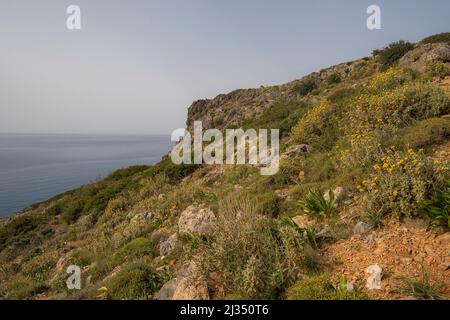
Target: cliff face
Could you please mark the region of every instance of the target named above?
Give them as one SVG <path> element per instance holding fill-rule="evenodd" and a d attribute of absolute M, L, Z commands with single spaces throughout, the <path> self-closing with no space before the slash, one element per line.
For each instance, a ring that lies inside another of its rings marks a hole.
<path fill-rule="evenodd" d="M 29 208 L 9 219 L 0 219 L 0 298 L 11 299 L 316 299 L 395 299 L 413 296 L 419 298 L 446 298 L 450 292 L 450 239 L 448 211 L 450 169 L 450 44 L 444 41 L 437 43 L 420 43 L 404 52 L 404 43 L 393 47 L 398 58 L 391 62 L 391 50 L 385 57 L 389 64 L 383 65 L 379 56 L 368 57 L 328 68 L 282 85 L 238 90 L 209 99 L 196 101 L 188 109 L 187 127 L 192 130 L 194 120 L 202 120 L 204 128 L 224 128 L 242 127 L 282 129 L 280 170 L 275 176 L 261 176 L 254 166 L 198 165 L 174 165 L 168 157 L 151 167 L 141 166 L 118 170 L 103 180 L 63 194 Z M 67 269 L 71 265 L 80 266 L 81 290 L 71 290 L 66 287 Z M 402 284 L 401 277 L 421 282 L 427 289 L 425 293 L 418 293 Z M 379 270 L 371 283 L 381 287 L 376 290 L 367 289 L 368 270 Z"/>

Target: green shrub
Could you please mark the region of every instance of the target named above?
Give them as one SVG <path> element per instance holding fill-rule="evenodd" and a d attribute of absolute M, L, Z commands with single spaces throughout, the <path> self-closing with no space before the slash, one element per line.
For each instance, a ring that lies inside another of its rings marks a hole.
<path fill-rule="evenodd" d="M 430 199 L 424 200 L 421 204 L 421 208 L 422 212 L 428 216 L 431 220 L 431 226 L 440 226 L 450 228 L 450 181 L 448 181 L 447 186 L 441 189 L 435 189 Z"/>
<path fill-rule="evenodd" d="M 341 82 L 342 80 L 340 76 L 338 74 L 334 73 L 335 74 L 331 74 L 327 79 L 327 83 L 330 84 L 337 84 Z"/>
<path fill-rule="evenodd" d="M 75 222 L 80 216 L 83 211 L 84 205 L 84 203 L 80 201 L 74 201 L 76 202 L 70 204 L 69 206 L 65 208 L 61 216 L 61 219 L 68 224 L 71 224 Z"/>
<path fill-rule="evenodd" d="M 374 50 L 373 55 L 378 57 L 382 67 L 388 67 L 393 65 L 409 51 L 413 49 L 414 45 L 408 42 L 402 40 L 400 41 L 391 43 L 388 47 L 380 50 Z"/>
<path fill-rule="evenodd" d="M 345 87 L 334 91 L 329 95 L 328 100 L 333 103 L 335 103 L 355 96 L 359 93 L 361 89 L 359 88 L 349 88 Z"/>
<path fill-rule="evenodd" d="M 114 255 L 114 259 L 116 262 L 116 264 L 122 263 L 124 261 L 131 261 L 137 258 L 141 258 L 145 256 L 150 256 L 148 257 L 153 258 L 154 253 L 155 249 L 153 243 L 149 239 L 143 238 L 137 238 L 132 240 L 128 243 L 119 249 Z"/>
<path fill-rule="evenodd" d="M 286 294 L 288 300 L 364 300 L 368 299 L 366 295 L 356 290 L 352 293 L 347 292 L 346 288 L 335 288 L 331 282 L 329 274 L 323 273 L 297 281 L 295 285 L 288 289 Z"/>
<path fill-rule="evenodd" d="M 48 221 L 48 217 L 44 214 L 18 214 L 6 224 L 1 226 L 0 227 L 0 251 L 4 249 L 8 244 L 14 243 L 16 246 L 21 247 L 27 244 L 36 238 L 34 233 L 37 228 L 41 225 Z"/>
<path fill-rule="evenodd" d="M 435 285 L 431 283 L 427 273 L 422 265 L 422 273 L 421 278 L 417 280 L 409 278 L 405 276 L 400 276 L 399 280 L 400 279 L 403 285 L 396 288 L 395 291 L 405 296 L 410 296 L 415 297 L 419 299 L 430 300 L 438 300 L 442 298 L 442 293 L 439 286 Z"/>
<path fill-rule="evenodd" d="M 399 129 L 409 126 L 415 122 L 449 113 L 450 99 L 437 85 L 417 81 L 398 86 L 393 89 L 375 89 L 400 76 L 401 70 L 391 68 L 378 76 L 369 83 L 368 91 L 355 98 L 349 106 L 346 116 L 346 121 L 341 126 L 350 144 L 350 148 L 341 151 L 341 161 L 343 166 L 350 167 L 358 165 L 367 166 L 374 162 L 378 156 L 377 148 L 385 146 L 390 142 L 391 138 Z"/>
<path fill-rule="evenodd" d="M 272 217 L 277 217 L 280 212 L 280 205 L 281 201 L 279 197 L 275 193 L 267 191 L 263 191 L 255 190 L 255 192 L 253 195 L 249 195 L 255 203 L 257 203 L 256 207 L 258 211 L 262 214 Z"/>
<path fill-rule="evenodd" d="M 300 204 L 304 211 L 310 215 L 319 216 L 331 217 L 334 213 L 334 206 L 335 202 L 333 190 L 329 189 L 328 192 L 328 199 L 325 199 L 320 189 L 314 189 L 316 190 L 311 190 L 305 198 L 305 199 L 300 201 Z"/>
<path fill-rule="evenodd" d="M 144 175 L 148 177 L 153 177 L 163 174 L 172 183 L 177 183 L 187 176 L 191 174 L 199 168 L 201 167 L 201 165 L 189 164 L 182 164 L 178 165 L 173 163 L 170 157 L 167 157 L 162 160 L 145 171 L 144 170 Z"/>
<path fill-rule="evenodd" d="M 151 268 L 144 264 L 140 263 L 133 263 L 122 270 L 106 284 L 107 292 L 107 298 L 114 300 L 148 300 L 152 298 L 154 294 L 165 282 L 169 280 L 169 277 L 167 273 L 158 273 L 151 270 Z"/>
<path fill-rule="evenodd" d="M 329 128 L 332 118 L 333 120 L 334 108 L 335 106 L 331 104 L 327 101 L 323 101 L 315 106 L 303 117 L 299 121 L 292 129 L 292 136 L 294 140 L 298 142 L 303 143 L 313 144 L 319 141 L 322 136 L 326 133 Z"/>
<path fill-rule="evenodd" d="M 242 127 L 246 129 L 250 128 L 257 129 L 280 129 L 280 138 L 287 137 L 290 133 L 291 129 L 306 112 L 310 106 L 304 103 L 292 102 L 290 103 L 276 103 L 268 109 L 264 111 L 262 115 L 255 119 L 245 119 L 242 123 Z"/>
<path fill-rule="evenodd" d="M 146 198 L 151 196 L 158 195 L 165 193 L 169 188 L 170 187 L 169 183 L 169 179 L 163 174 L 158 174 L 153 177 L 145 179 L 141 182 L 141 187 L 139 191 L 142 198 Z"/>
<path fill-rule="evenodd" d="M 64 205 L 60 202 L 56 202 L 58 203 L 54 204 L 47 209 L 46 212 L 48 215 L 53 216 L 57 216 L 63 213 L 64 207 Z"/>
<path fill-rule="evenodd" d="M 394 143 L 401 147 L 407 147 L 415 149 L 425 148 L 444 143 L 450 138 L 450 122 L 448 119 L 440 118 L 430 118 L 417 123 L 400 131 L 397 138 Z"/>
<path fill-rule="evenodd" d="M 13 277 L 9 279 L 8 283 L 6 285 L 4 298 L 12 300 L 24 300 L 32 298 L 34 295 L 45 292 L 49 288 L 46 286 L 41 284 L 37 284 L 32 278 L 19 274 L 18 274 Z"/>
<path fill-rule="evenodd" d="M 445 77 L 450 75 L 450 67 L 446 64 L 441 61 L 437 61 L 430 65 L 430 74 L 433 76 L 438 77 L 442 79 L 446 78 Z"/>
<path fill-rule="evenodd" d="M 294 281 L 299 270 L 303 240 L 298 229 L 279 220 L 275 220 L 259 214 L 256 203 L 245 196 L 239 195 L 232 195 L 220 201 L 216 233 L 213 240 L 200 247 L 196 256 L 201 270 L 208 281 L 209 286 L 217 285 L 217 279 L 210 279 L 210 274 L 214 272 L 221 275 L 221 282 L 226 290 L 225 294 L 232 293 L 247 299 L 270 299 L 275 298 L 288 286 Z"/>
<path fill-rule="evenodd" d="M 301 82 L 301 83 L 297 85 L 295 89 L 301 96 L 305 96 L 312 92 L 313 90 L 317 88 L 317 85 L 315 80 L 313 79 L 308 79 Z"/>
<path fill-rule="evenodd" d="M 54 263 L 50 261 L 48 261 L 41 264 L 37 264 L 32 266 L 29 270 L 24 270 L 24 275 L 28 276 L 29 277 L 35 281 L 39 283 L 42 283 L 46 278 L 52 270 L 54 267 Z"/>
<path fill-rule="evenodd" d="M 94 254 L 91 249 L 85 248 L 80 248 L 72 253 L 70 259 L 71 264 L 76 265 L 80 267 L 84 267 L 90 265 L 93 261 L 93 254 Z"/>
<path fill-rule="evenodd" d="M 425 44 L 430 43 L 446 43 L 450 44 L 450 33 L 441 33 L 439 34 L 433 35 L 425 38 L 420 42 Z"/>
<path fill-rule="evenodd" d="M 407 216 L 413 216 L 418 214 L 418 208 L 420 203 L 429 197 L 433 186 L 442 186 L 448 173 L 448 164 L 445 162 L 434 162 L 423 154 L 423 152 L 416 152 L 411 149 L 406 152 L 387 149 L 381 159 L 381 161 L 373 166 L 373 172 L 368 178 L 363 180 L 357 188 L 362 192 L 367 191 L 367 196 L 364 205 L 372 220 L 378 221 L 388 214 L 398 217 Z"/>

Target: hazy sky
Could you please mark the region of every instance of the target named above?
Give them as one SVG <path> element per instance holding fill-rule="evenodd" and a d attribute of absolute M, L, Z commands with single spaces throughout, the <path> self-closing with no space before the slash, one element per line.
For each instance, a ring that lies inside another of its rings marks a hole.
<path fill-rule="evenodd" d="M 234 89 L 284 83 L 327 66 L 369 55 L 373 49 L 382 47 L 393 41 L 401 39 L 416 41 L 428 35 L 450 30 L 450 1 L 401 0 L 377 1 L 353 0 L 344 1 L 258 0 L 176 0 L 147 1 L 81 0 L 0 0 L 0 132 L 61 133 L 170 133 L 173 129 L 184 126 L 187 108 L 193 100 L 212 97 Z M 82 12 L 82 30 L 72 32 L 66 28 L 66 8 L 72 4 L 80 5 Z M 371 4 L 379 4 L 382 10 L 382 30 L 370 31 L 366 28 L 366 8 Z"/>

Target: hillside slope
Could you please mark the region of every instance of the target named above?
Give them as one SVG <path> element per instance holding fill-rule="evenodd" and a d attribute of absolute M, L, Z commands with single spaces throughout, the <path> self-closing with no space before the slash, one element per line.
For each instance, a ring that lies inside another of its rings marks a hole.
<path fill-rule="evenodd" d="M 335 66 L 283 85 L 234 91 L 209 100 L 197 100 L 188 109 L 187 128 L 191 130 L 195 120 L 202 120 L 204 128 L 280 128 L 282 159 L 279 172 L 273 176 L 261 176 L 258 168 L 248 165 L 174 165 L 168 157 L 152 167 L 140 166 L 119 170 L 103 180 L 66 193 L 30 207 L 0 224 L 0 297 L 6 299 L 340 299 L 449 298 L 450 286 L 450 204 L 450 33 L 437 37 L 430 37 L 415 45 L 400 42 L 375 52 L 373 56 Z M 81 290 L 69 290 L 66 285 L 67 269 L 71 264 L 81 267 Z M 381 269 L 381 281 L 379 289 L 367 289 L 367 268 L 375 265 Z"/>

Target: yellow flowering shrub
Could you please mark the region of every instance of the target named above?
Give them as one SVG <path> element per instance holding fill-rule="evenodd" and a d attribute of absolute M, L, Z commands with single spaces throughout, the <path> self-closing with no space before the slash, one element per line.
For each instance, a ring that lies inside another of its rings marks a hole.
<path fill-rule="evenodd" d="M 407 82 L 408 81 L 412 80 L 412 76 L 411 72 L 398 66 L 394 66 L 386 70 L 386 71 L 375 74 L 369 82 L 367 86 L 367 90 L 375 93 L 385 89 L 390 90 L 398 86 Z"/>
<path fill-rule="evenodd" d="M 425 156 L 421 150 L 416 152 L 412 149 L 405 151 L 398 151 L 393 147 L 383 149 L 383 156 L 373 165 L 371 174 L 360 182 L 357 188 L 359 192 L 368 194 L 364 198 L 366 202 L 366 209 L 371 216 L 375 216 L 381 218 L 388 214 L 391 214 L 398 217 L 415 215 L 418 211 L 418 204 L 429 196 L 433 186 L 439 185 L 444 183 L 449 174 L 449 161 L 443 162 L 435 161 Z"/>
<path fill-rule="evenodd" d="M 324 132 L 331 118 L 332 118 L 334 109 L 332 103 L 331 105 L 329 101 L 325 100 L 315 106 L 303 117 L 299 121 L 292 129 L 292 136 L 296 141 L 310 144 L 318 140 L 318 139 Z"/>
<path fill-rule="evenodd" d="M 374 153 L 379 145 L 385 147 L 384 143 L 389 143 L 392 137 L 398 129 L 411 125 L 414 121 L 426 119 L 448 113 L 450 109 L 450 99 L 439 87 L 431 83 L 426 83 L 418 81 L 408 82 L 402 85 L 394 86 L 401 83 L 401 79 L 405 80 L 403 73 L 396 68 L 392 68 L 387 71 L 379 74 L 368 84 L 368 89 L 354 99 L 349 107 L 344 119 L 341 123 L 341 127 L 349 142 L 350 148 L 342 152 L 341 159 L 344 165 L 365 165 L 374 161 L 379 154 Z M 395 88 L 386 86 L 388 83 Z"/>

